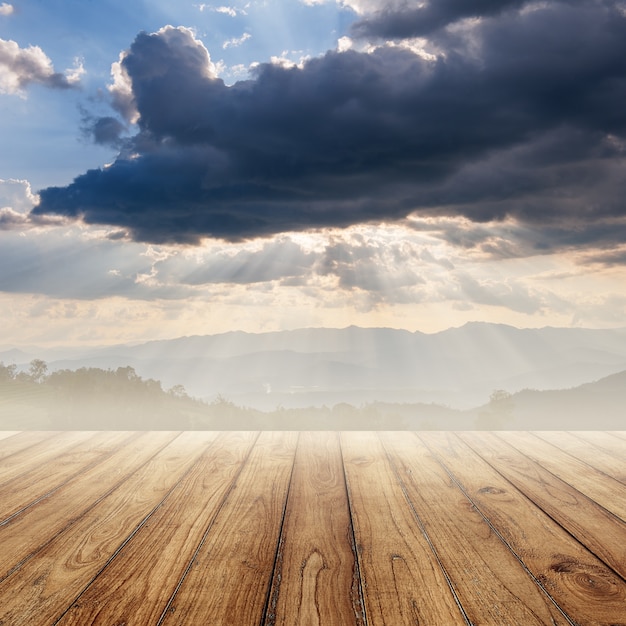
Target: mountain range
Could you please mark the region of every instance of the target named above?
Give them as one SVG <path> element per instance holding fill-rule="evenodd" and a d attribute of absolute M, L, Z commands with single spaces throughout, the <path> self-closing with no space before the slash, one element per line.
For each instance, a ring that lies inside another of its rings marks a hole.
<path fill-rule="evenodd" d="M 234 332 L 146 342 L 141 344 L 85 348 L 4 347 L 0 352 L 0 361 L 25 370 L 33 357 L 46 360 L 49 371 L 87 367 L 109 369 L 131 365 L 141 377 L 159 379 L 165 389 L 181 383 L 189 395 L 210 401 L 220 396 L 241 405 L 263 410 L 332 405 L 343 402 L 358 406 L 368 402 L 435 403 L 458 409 L 467 409 L 486 404 L 494 389 L 515 393 L 527 389 L 542 390 L 571 388 L 626 370 L 626 328 L 608 329 L 555 328 L 519 329 L 505 325 L 476 322 L 432 334 L 385 328 L 362 328 L 353 326 L 342 329 L 317 328 L 261 333 Z"/>

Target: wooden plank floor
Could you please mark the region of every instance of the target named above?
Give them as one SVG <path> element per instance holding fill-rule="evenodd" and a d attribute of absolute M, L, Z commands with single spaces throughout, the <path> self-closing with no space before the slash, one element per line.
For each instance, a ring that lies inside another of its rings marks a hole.
<path fill-rule="evenodd" d="M 0 432 L 0 626 L 36 625 L 169 626 L 357 626 L 552 625 L 626 626 L 626 434 L 622 432 L 493 432 L 262 432 Z"/>

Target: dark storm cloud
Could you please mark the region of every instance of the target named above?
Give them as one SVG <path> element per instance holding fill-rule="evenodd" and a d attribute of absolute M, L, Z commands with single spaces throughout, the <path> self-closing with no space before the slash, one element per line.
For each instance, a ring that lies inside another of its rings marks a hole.
<path fill-rule="evenodd" d="M 518 8 L 529 2 L 529 0 L 432 0 L 421 6 L 415 6 L 418 2 L 410 3 L 400 7 L 385 8 L 360 20 L 352 26 L 352 32 L 357 37 L 377 37 L 386 39 L 420 37 L 424 37 L 461 19 L 497 15 L 511 8 Z"/>
<path fill-rule="evenodd" d="M 89 129 L 93 136 L 94 141 L 99 144 L 109 145 L 116 145 L 120 142 L 120 138 L 123 132 L 126 130 L 124 125 L 120 121 L 115 118 L 109 116 L 96 119 Z"/>
<path fill-rule="evenodd" d="M 478 223 L 511 217 L 528 226 L 528 236 L 571 228 L 577 233 L 576 246 L 594 242 L 603 225 L 625 221 L 626 98 L 626 15 L 615 2 L 582 2 L 552 2 L 519 12 L 511 2 L 503 13 L 491 11 L 492 3 L 482 3 L 484 18 L 462 29 L 440 30 L 433 40 L 443 53 L 433 62 L 403 47 L 381 47 L 370 53 L 330 52 L 296 69 L 267 64 L 258 67 L 253 78 L 228 87 L 213 75 L 208 53 L 187 29 L 166 28 L 155 34 L 140 34 L 120 63 L 132 86 L 132 92 L 119 92 L 127 117 L 137 110 L 139 131 L 111 166 L 86 172 L 67 187 L 43 189 L 35 214 L 55 213 L 125 228 L 136 241 L 196 243 L 205 236 L 235 240 L 321 227 L 342 227 L 363 222 L 401 220 L 409 214 L 465 216 Z M 559 238 L 536 243 L 543 249 L 569 244 Z M 447 2 L 450 11 L 461 4 Z"/>

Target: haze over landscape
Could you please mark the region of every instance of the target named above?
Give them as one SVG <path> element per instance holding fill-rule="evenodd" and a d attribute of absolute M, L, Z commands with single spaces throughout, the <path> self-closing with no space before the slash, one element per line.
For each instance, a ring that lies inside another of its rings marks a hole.
<path fill-rule="evenodd" d="M 26 373 L 33 358 L 46 360 L 49 370 L 133 367 L 139 376 L 160 381 L 165 389 L 182 384 L 188 394 L 211 403 L 219 396 L 259 411 L 367 403 L 435 403 L 461 412 L 487 406 L 494 391 L 568 389 L 626 372 L 626 4 L 621 0 L 513 0 L 398 2 L 386 0 L 255 0 L 220 3 L 104 0 L 98 3 L 18 0 L 0 3 L 0 360 Z M 535 424 L 518 399 L 514 428 Z"/>

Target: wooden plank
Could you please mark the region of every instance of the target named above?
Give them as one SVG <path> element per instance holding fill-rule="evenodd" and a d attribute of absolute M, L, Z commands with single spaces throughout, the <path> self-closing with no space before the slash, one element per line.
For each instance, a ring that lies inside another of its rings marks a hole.
<path fill-rule="evenodd" d="M 341 432 L 341 443 L 358 556 L 368 626 L 399 626 L 421 624 L 459 625 L 468 623 L 461 612 L 443 571 L 414 517 L 378 437 L 372 432 Z"/>
<path fill-rule="evenodd" d="M 35 467 L 43 465 L 51 462 L 84 441 L 94 436 L 93 432 L 72 432 L 61 433 L 52 437 L 41 440 L 35 444 L 14 453 L 0 460 L 0 489 L 11 480 Z"/>
<path fill-rule="evenodd" d="M 626 445 L 621 445 L 615 440 L 618 445 L 614 448 L 621 448 L 621 458 L 616 457 L 599 446 L 592 443 L 589 438 L 576 437 L 573 433 L 549 431 L 538 431 L 533 434 L 584 463 L 614 479 L 626 485 Z"/>
<path fill-rule="evenodd" d="M 137 433 L 134 439 L 103 462 L 83 473 L 57 490 L 48 498 L 43 499 L 19 515 L 0 525 L 0 581 L 4 580 L 7 576 L 35 554 L 61 532 L 65 531 L 97 504 L 98 501 L 113 490 L 153 457 L 157 452 L 175 438 L 179 433 L 161 432 Z"/>
<path fill-rule="evenodd" d="M 626 523 L 590 499 L 566 482 L 562 480 L 492 433 L 480 433 L 476 431 L 457 434 L 483 458 L 525 495 L 623 578 L 626 579 Z"/>
<path fill-rule="evenodd" d="M 626 445 L 622 439 L 615 436 L 615 432 L 597 431 L 571 431 L 571 434 L 611 454 L 619 459 L 625 459 Z"/>
<path fill-rule="evenodd" d="M 5 431 L 0 431 L 0 440 L 3 440 L 13 436 L 23 431 L 11 431 L 7 430 Z"/>
<path fill-rule="evenodd" d="M 626 443 L 620 439 L 613 436 L 611 433 L 599 431 L 572 431 L 572 435 L 612 456 L 612 457 L 626 464 Z"/>
<path fill-rule="evenodd" d="M 274 625 L 291 626 L 301 624 L 312 626 L 335 624 L 359 626 L 363 624 L 363 601 L 361 597 L 349 510 L 338 433 L 334 432 L 304 432 L 300 434 L 283 527 L 279 552 L 274 572 L 270 604 L 265 620 L 266 626 Z"/>
<path fill-rule="evenodd" d="M 297 441 L 297 432 L 265 432 L 261 434 L 234 487 L 228 496 L 194 559 L 193 563 L 168 607 L 162 622 L 163 626 L 211 624 L 230 625 L 255 625 L 261 623 L 267 603 Z"/>
<path fill-rule="evenodd" d="M 117 434 L 92 433 L 70 450 L 44 433 L 58 453 L 46 463 L 49 479 L 28 454 L 21 459 L 26 473 L 13 478 L 11 497 L 19 497 L 18 482 L 26 495 L 31 477 L 43 497 L 0 526 L 0 626 L 48 625 L 165 626 L 330 625 L 375 626 L 486 624 L 576 624 L 580 626 L 626 626 L 626 522 L 577 490 L 580 481 L 594 482 L 573 468 L 587 467 L 598 481 L 613 483 L 605 474 L 622 470 L 626 441 L 613 433 L 572 433 L 565 436 L 545 432 L 523 435 L 528 454 L 515 450 L 513 435 L 488 433 L 373 434 L 374 433 L 301 433 L 275 433 L 264 433 L 246 461 L 240 445 L 245 433 L 222 434 L 240 444 L 207 447 L 218 433 L 127 433 L 133 439 L 95 465 L 97 453 L 112 445 Z M 0 440 L 0 447 L 22 441 L 15 451 L 21 454 L 46 438 L 32 439 L 26 447 L 23 432 Z M 567 459 L 569 482 L 556 475 L 557 458 Z M 520 570 L 536 590 L 529 595 L 518 583 Z M 539 586 L 555 600 L 545 608 L 535 595 L 551 601 Z M 51 492 L 41 491 L 44 484 L 60 486 Z M 0 509 L 9 493 L 0 489 Z"/>
<path fill-rule="evenodd" d="M 616 574 L 534 504 L 451 432 L 445 433 L 419 433 L 420 438 L 437 457 L 438 461 L 443 465 L 494 529 L 512 549 L 536 579 L 555 600 L 572 621 L 581 626 L 614 626 L 622 621 L 626 604 L 626 582 Z"/>
<path fill-rule="evenodd" d="M 121 548 L 129 537 L 136 533 L 173 488 L 196 462 L 199 456 L 218 434 L 210 433 L 185 433 L 168 444 L 125 482 L 103 499 L 66 532 L 60 534 L 0 585 L 0 623 L 15 626 L 28 626 L 32 624 L 53 624 L 65 613 L 69 605 L 89 584 Z"/>
<path fill-rule="evenodd" d="M 427 448 L 422 441 L 403 433 L 384 432 L 380 435 L 406 491 L 415 512 L 454 588 L 465 613 L 472 624 L 519 624 L 541 626 L 549 624 L 566 626 L 569 622 L 544 590 L 538 585 L 508 546 L 493 529 Z"/>
<path fill-rule="evenodd" d="M 0 524 L 12 516 L 35 504 L 42 498 L 48 497 L 57 489 L 82 472 L 87 470 L 108 457 L 125 441 L 132 437 L 132 433 L 124 432 L 100 432 L 73 446 L 60 455 L 15 477 L 0 487 L 1 506 L 0 513 Z"/>
<path fill-rule="evenodd" d="M 80 595 L 59 621 L 59 626 L 124 624 L 128 626 L 157 623 L 190 564 L 196 551 L 245 461 L 257 437 L 257 433 L 225 433 L 208 447 L 191 470 L 162 504 L 91 584 Z"/>
<path fill-rule="evenodd" d="M 626 486 L 613 478 L 599 471 L 528 432 L 501 432 L 497 435 L 510 443 L 517 449 L 581 492 L 626 522 Z"/>
<path fill-rule="evenodd" d="M 51 440 L 54 437 L 61 435 L 62 433 L 58 431 L 22 431 L 12 437 L 4 439 L 0 442 L 0 461 L 25 449 L 38 444 L 43 441 Z"/>

